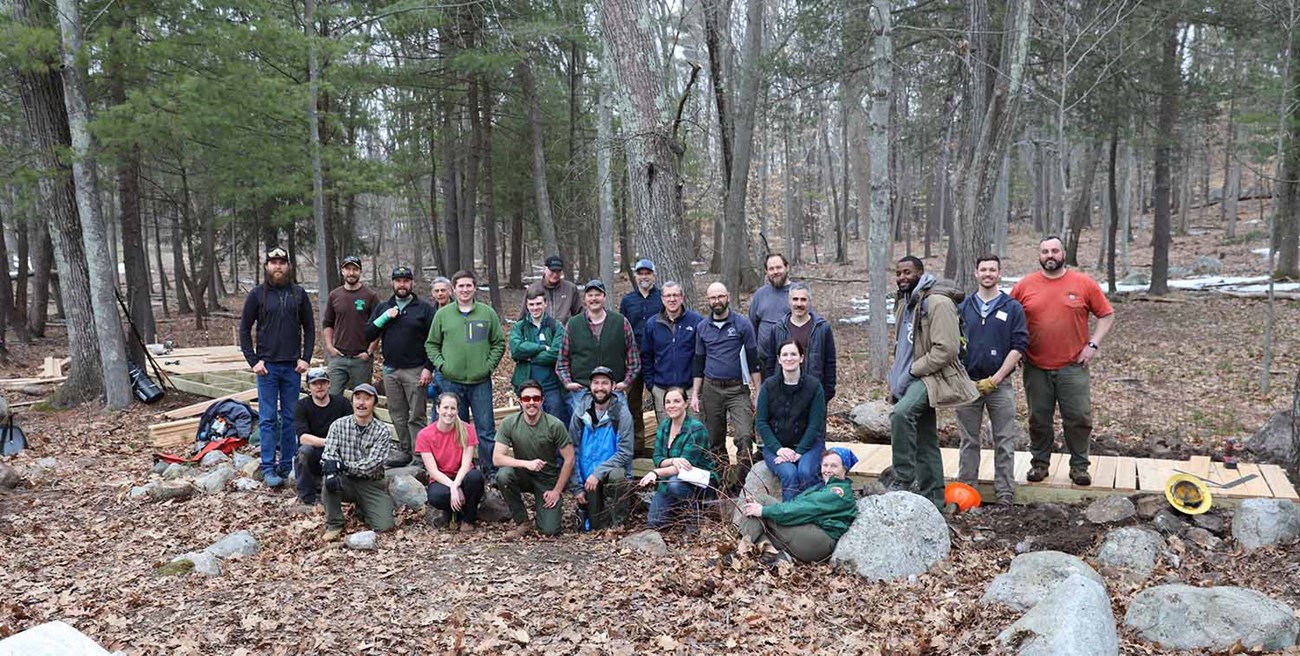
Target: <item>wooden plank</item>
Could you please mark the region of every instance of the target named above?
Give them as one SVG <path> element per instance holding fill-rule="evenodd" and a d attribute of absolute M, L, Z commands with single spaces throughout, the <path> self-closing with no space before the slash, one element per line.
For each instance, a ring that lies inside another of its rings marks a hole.
<path fill-rule="evenodd" d="M 1188 462 L 1177 468 L 1184 472 L 1206 480 L 1210 473 L 1210 468 L 1211 460 L 1209 456 L 1197 455 L 1190 458 Z"/>
<path fill-rule="evenodd" d="M 873 475 L 878 475 L 893 464 L 892 448 L 888 445 L 862 444 L 854 446 L 861 447 L 861 452 L 866 455 L 859 455 L 861 461 L 855 466 L 854 471 L 859 471 Z M 860 449 L 854 448 L 855 454 L 860 454 Z"/>
<path fill-rule="evenodd" d="M 216 398 L 239 392 L 244 386 L 234 389 L 229 389 L 225 387 L 220 387 L 194 380 L 186 376 L 174 375 L 169 377 L 171 385 L 177 390 L 188 393 L 211 398 Z"/>
<path fill-rule="evenodd" d="M 944 478 L 947 480 L 955 479 L 957 476 L 959 460 L 959 454 L 957 449 L 949 448 L 943 448 L 941 451 L 942 465 Z"/>
<path fill-rule="evenodd" d="M 1269 485 L 1258 465 L 1253 463 L 1240 463 L 1237 470 L 1241 476 L 1247 476 L 1255 473 L 1256 478 L 1227 491 L 1231 493 L 1240 491 L 1233 496 L 1272 498 L 1273 494 Z"/>
<path fill-rule="evenodd" d="M 1258 466 L 1263 476 L 1269 485 L 1274 498 L 1285 499 L 1300 501 L 1300 497 L 1285 471 L 1277 465 L 1269 464 L 1260 464 Z"/>
<path fill-rule="evenodd" d="M 250 402 L 257 399 L 257 390 L 256 388 L 206 401 L 196 403 L 169 411 L 163 414 L 163 418 L 173 420 L 203 415 L 211 406 L 222 401 L 232 399 L 244 402 Z"/>
<path fill-rule="evenodd" d="M 995 450 L 980 450 L 980 465 L 978 469 L 977 478 L 979 482 L 986 483 L 993 483 L 995 476 Z"/>
<path fill-rule="evenodd" d="M 1061 453 L 1053 453 L 1051 457 L 1051 464 L 1048 477 L 1043 483 L 1050 486 L 1057 487 L 1070 487 L 1072 484 L 1069 474 L 1069 455 Z"/>
<path fill-rule="evenodd" d="M 1114 485 L 1114 489 L 1118 490 L 1127 491 L 1138 490 L 1138 485 L 1136 459 L 1132 457 L 1122 456 L 1116 458 L 1116 470 Z"/>
<path fill-rule="evenodd" d="M 1159 467 L 1152 459 L 1136 459 L 1138 489 L 1145 492 L 1156 492 L 1163 493 L 1164 489 L 1165 479 L 1160 477 Z"/>
<path fill-rule="evenodd" d="M 1092 478 L 1092 486 L 1099 489 L 1110 489 L 1114 487 L 1116 477 L 1117 459 L 1113 456 L 1092 456 L 1091 461 L 1090 473 Z"/>
<path fill-rule="evenodd" d="M 1014 462 L 1014 479 L 1016 483 L 1022 485 L 1027 483 L 1027 474 L 1031 466 L 1032 455 L 1027 452 L 1016 452 Z"/>

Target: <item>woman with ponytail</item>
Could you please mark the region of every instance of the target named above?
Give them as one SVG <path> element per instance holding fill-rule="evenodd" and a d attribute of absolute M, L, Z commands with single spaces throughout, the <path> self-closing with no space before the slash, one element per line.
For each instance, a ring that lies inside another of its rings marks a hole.
<path fill-rule="evenodd" d="M 449 512 L 451 516 L 449 526 L 464 532 L 474 530 L 478 519 L 478 509 L 483 495 L 484 481 L 482 475 L 473 465 L 472 460 L 478 441 L 473 425 L 462 421 L 458 414 L 459 399 L 454 393 L 442 393 L 437 400 L 437 420 L 420 431 L 417 437 L 416 450 L 428 475 L 428 502 L 431 507 Z"/>

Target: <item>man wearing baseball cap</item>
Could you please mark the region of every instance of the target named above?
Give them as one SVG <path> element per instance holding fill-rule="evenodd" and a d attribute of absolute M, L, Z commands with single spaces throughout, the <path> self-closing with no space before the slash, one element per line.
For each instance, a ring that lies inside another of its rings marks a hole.
<path fill-rule="evenodd" d="M 343 396 L 330 393 L 332 383 L 329 370 L 323 367 L 315 367 L 306 372 L 309 395 L 298 400 L 294 414 L 299 445 L 294 469 L 298 499 L 306 507 L 317 503 L 320 489 L 321 459 L 325 444 L 325 437 L 334 421 L 352 413 L 352 406 Z"/>
<path fill-rule="evenodd" d="M 341 270 L 343 284 L 329 293 L 323 320 L 323 334 L 330 378 L 330 394 L 337 395 L 361 383 L 371 383 L 373 376 L 373 357 L 378 341 L 366 339 L 364 329 L 374 309 L 379 303 L 378 295 L 361 282 L 361 259 L 354 255 L 344 258 Z"/>
<path fill-rule="evenodd" d="M 564 386 L 571 391 L 571 406 L 575 414 L 581 411 L 590 382 L 590 372 L 599 367 L 609 368 L 614 383 L 613 391 L 623 397 L 639 373 L 639 353 L 630 323 L 621 314 L 606 309 L 606 287 L 602 280 L 593 279 L 585 286 L 584 299 L 586 310 L 568 320 L 555 371 Z"/>
<path fill-rule="evenodd" d="M 268 487 L 280 487 L 291 469 L 298 445 L 295 435 L 294 412 L 301 386 L 301 374 L 307 371 L 314 348 L 315 333 L 312 304 L 306 290 L 292 282 L 288 251 L 275 246 L 266 253 L 264 282 L 254 287 L 247 296 L 242 310 L 239 329 L 240 348 L 246 361 L 257 378 L 261 470 Z"/>
<path fill-rule="evenodd" d="M 544 293 L 547 306 L 547 314 L 561 324 L 565 324 L 570 317 L 580 313 L 583 307 L 583 297 L 576 285 L 564 278 L 564 260 L 558 255 L 552 255 L 546 258 L 541 280 L 530 284 L 525 291 L 525 299 L 528 293 L 536 289 Z M 526 304 L 521 304 L 520 319 L 528 316 Z"/>
<path fill-rule="evenodd" d="M 323 484 L 323 502 L 326 513 L 326 531 L 322 537 L 326 541 L 337 540 L 343 535 L 345 522 L 341 504 L 346 501 L 353 503 L 369 528 L 380 533 L 394 527 L 394 504 L 385 484 L 384 470 L 393 433 L 387 424 L 376 419 L 373 413 L 379 394 L 370 383 L 362 383 L 352 389 L 352 414 L 336 420 L 329 428 L 322 458 Z"/>
<path fill-rule="evenodd" d="M 414 439 L 427 424 L 427 386 L 433 379 L 433 368 L 424 351 L 423 342 L 433 320 L 435 309 L 414 293 L 414 273 L 408 266 L 397 266 L 392 270 L 391 277 L 393 294 L 389 300 L 376 306 L 364 330 L 365 339 L 380 340 L 384 359 L 382 374 L 390 417 L 396 442 L 391 451 L 388 465 L 394 467 L 409 465 L 413 458 Z"/>
<path fill-rule="evenodd" d="M 632 418 L 623 400 L 613 394 L 614 380 L 611 369 L 598 365 L 589 374 L 590 393 L 570 421 L 570 440 L 574 445 L 576 462 L 570 483 L 570 489 L 580 505 L 586 508 L 592 529 L 599 530 L 622 524 L 626 514 L 625 494 L 628 477 L 627 470 L 633 459 L 633 431 Z"/>
<path fill-rule="evenodd" d="M 660 288 L 656 283 L 655 262 L 643 258 L 636 262 L 634 267 L 635 287 L 622 298 L 618 311 L 625 317 L 632 327 L 637 345 L 644 344 L 647 323 L 664 310 Z M 645 385 L 640 371 L 627 390 L 627 402 L 634 421 L 635 450 L 638 457 L 649 457 L 653 449 L 653 435 L 647 445 L 644 422 L 644 397 Z"/>

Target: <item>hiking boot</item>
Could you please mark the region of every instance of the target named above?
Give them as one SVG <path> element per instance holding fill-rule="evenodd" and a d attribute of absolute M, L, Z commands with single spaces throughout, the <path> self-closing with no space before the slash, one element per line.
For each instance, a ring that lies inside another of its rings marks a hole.
<path fill-rule="evenodd" d="M 786 551 L 778 551 L 775 553 L 765 553 L 759 557 L 758 561 L 761 565 L 774 570 L 778 568 L 779 564 L 783 562 L 793 564 L 793 560 Z"/>
<path fill-rule="evenodd" d="M 1074 485 L 1081 486 L 1089 486 L 1091 483 L 1091 477 L 1087 467 L 1072 467 L 1070 473 L 1070 478 Z"/>
<path fill-rule="evenodd" d="M 459 525 L 458 532 L 463 533 L 473 533 L 477 531 L 476 525 L 472 523 L 462 521 Z"/>
<path fill-rule="evenodd" d="M 344 532 L 342 528 L 328 528 L 322 536 L 322 541 L 329 542 L 340 540 L 342 537 Z"/>
<path fill-rule="evenodd" d="M 532 534 L 534 527 L 532 523 L 528 522 L 524 522 L 516 525 L 512 530 L 507 533 L 507 537 L 511 539 L 522 539 Z"/>
<path fill-rule="evenodd" d="M 999 507 L 1008 508 L 1014 505 L 1014 497 L 1010 495 L 1002 495 L 997 497 L 995 504 L 995 507 Z"/>
<path fill-rule="evenodd" d="M 1026 476 L 1029 482 L 1040 482 L 1046 479 L 1049 473 L 1049 465 L 1045 463 L 1034 463 Z"/>
<path fill-rule="evenodd" d="M 264 472 L 264 483 L 270 488 L 278 488 L 284 484 L 285 479 L 277 473 L 273 471 Z"/>

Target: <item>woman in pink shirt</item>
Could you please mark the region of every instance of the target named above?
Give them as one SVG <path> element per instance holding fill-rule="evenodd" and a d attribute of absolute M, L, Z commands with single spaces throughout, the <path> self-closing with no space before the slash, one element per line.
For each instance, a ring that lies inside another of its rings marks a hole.
<path fill-rule="evenodd" d="M 458 527 L 461 532 L 474 530 L 477 523 L 479 505 L 483 497 L 484 480 L 480 472 L 473 466 L 472 458 L 478 441 L 473 425 L 462 421 L 458 414 L 459 399 L 454 393 L 443 393 L 437 399 L 437 419 L 418 433 L 415 451 L 420 457 L 428 475 L 428 502 L 431 507 L 449 512 L 451 516 L 449 527 Z"/>

